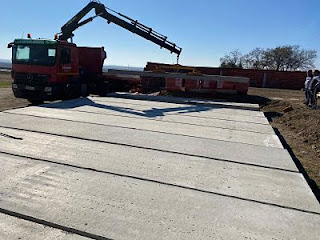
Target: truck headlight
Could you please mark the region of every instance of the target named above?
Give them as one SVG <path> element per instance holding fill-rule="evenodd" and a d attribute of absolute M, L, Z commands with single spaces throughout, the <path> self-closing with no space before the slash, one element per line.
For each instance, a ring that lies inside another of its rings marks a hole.
<path fill-rule="evenodd" d="M 52 87 L 45 87 L 44 91 L 47 92 L 52 92 Z"/>
<path fill-rule="evenodd" d="M 13 89 L 17 89 L 18 88 L 17 84 L 14 84 L 13 82 L 12 87 Z"/>

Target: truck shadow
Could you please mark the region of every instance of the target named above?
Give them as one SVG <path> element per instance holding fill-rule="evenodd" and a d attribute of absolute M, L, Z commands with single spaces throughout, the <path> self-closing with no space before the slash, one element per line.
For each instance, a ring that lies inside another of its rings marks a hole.
<path fill-rule="evenodd" d="M 125 107 L 121 107 L 97 103 L 88 98 L 81 98 L 72 100 L 53 103 L 52 104 L 40 105 L 40 107 L 59 109 L 74 109 L 79 107 L 88 106 L 97 108 L 102 109 L 109 110 L 121 113 L 129 114 L 149 118 L 154 118 L 163 116 L 167 113 L 172 113 L 174 112 L 178 114 L 194 113 L 198 112 L 202 112 L 214 109 L 215 108 L 210 106 L 193 105 L 189 105 L 185 107 L 161 108 L 152 108 L 145 110 L 139 111 L 131 108 Z M 150 104 L 152 105 L 152 101 Z"/>

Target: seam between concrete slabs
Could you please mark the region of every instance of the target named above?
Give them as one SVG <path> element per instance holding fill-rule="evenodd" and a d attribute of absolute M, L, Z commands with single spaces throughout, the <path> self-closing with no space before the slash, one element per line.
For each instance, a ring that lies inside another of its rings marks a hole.
<path fill-rule="evenodd" d="M 222 142 L 240 143 L 242 144 L 254 146 L 263 146 L 265 145 L 261 145 L 250 143 L 246 143 L 234 141 L 230 141 L 213 138 L 200 137 L 184 134 L 171 133 L 159 131 L 142 129 L 138 128 L 129 127 L 112 125 L 96 123 L 86 122 L 81 121 L 71 120 L 60 118 L 56 118 L 39 116 L 28 114 L 18 113 L 4 112 L 5 114 L 18 115 L 26 116 L 44 119 L 48 119 L 55 120 L 71 122 L 76 123 L 80 123 L 93 125 L 117 128 L 127 129 L 140 131 L 158 133 L 165 134 L 177 136 L 181 136 L 199 139 L 210 140 L 214 140 Z M 279 143 L 281 144 L 281 147 L 267 146 L 264 147 L 266 147 L 280 149 L 284 149 L 279 139 Z M 273 135 L 269 134 L 259 133 L 257 134 L 266 135 Z M 274 136 L 278 137 L 275 133 Z M 239 131 L 237 130 L 231 130 L 234 131 Z"/>
<path fill-rule="evenodd" d="M 137 146 L 129 144 L 124 143 L 120 143 L 114 142 L 95 139 L 89 139 L 81 137 L 74 136 L 68 135 L 51 133 L 40 131 L 31 130 L 19 128 L 3 126 L 0 125 L 1 128 L 10 129 L 28 132 L 35 133 L 44 134 L 53 136 L 69 138 L 81 140 L 86 141 L 96 142 L 108 144 L 124 146 L 155 151 L 176 154 L 187 156 L 204 158 L 205 159 L 209 159 L 215 161 L 227 162 L 232 163 L 244 165 L 257 167 L 276 170 L 289 172 L 298 173 L 299 173 L 298 169 L 296 170 L 292 170 L 281 168 L 269 166 L 266 166 L 252 163 L 240 162 L 232 160 L 226 159 L 217 158 L 205 156 L 193 154 L 190 154 L 178 152 L 167 150 L 159 149 L 148 147 Z M 281 150 L 286 151 L 285 149 L 277 148 L 275 148 Z"/>
<path fill-rule="evenodd" d="M 73 228 L 67 227 L 62 225 L 37 218 L 27 215 L 23 214 L 13 211 L 1 208 L 0 209 L 0 213 L 10 216 L 30 222 L 36 223 L 45 226 L 52 228 L 61 230 L 68 233 L 74 234 L 85 237 L 90 239 L 101 240 L 113 240 L 113 239 L 101 236 L 83 231 Z"/>
<path fill-rule="evenodd" d="M 310 214 L 320 215 L 320 213 L 312 211 L 291 207 L 286 206 L 278 204 L 261 201 L 247 198 L 240 197 L 232 195 L 217 192 L 185 186 L 161 181 L 148 178 L 140 177 L 124 174 L 95 169 L 95 168 L 84 167 L 66 163 L 63 163 L 55 161 L 37 158 L 25 156 L 17 154 L 13 154 L 0 151 L 1 155 L 2 154 L 28 159 L 34 161 L 43 162 L 60 166 L 75 168 L 81 170 L 94 172 L 98 173 L 111 175 L 119 177 L 132 179 L 140 181 L 154 183 L 186 190 L 199 192 L 207 194 L 220 196 L 224 197 L 231 198 L 243 201 L 266 205 L 290 210 L 302 212 Z"/>

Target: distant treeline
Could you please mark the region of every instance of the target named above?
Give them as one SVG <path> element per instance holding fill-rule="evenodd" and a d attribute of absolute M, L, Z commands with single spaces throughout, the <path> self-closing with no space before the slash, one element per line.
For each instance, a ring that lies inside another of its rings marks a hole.
<path fill-rule="evenodd" d="M 293 46 L 289 45 L 281 46 L 274 48 L 262 49 L 264 48 L 256 48 L 244 55 L 240 50 L 235 50 L 226 55 L 220 59 L 221 67 L 228 68 L 238 68 L 266 70 L 289 71 L 305 70 L 314 68 L 315 61 L 317 57 L 317 50 L 307 50 L 300 47 L 296 45 Z"/>

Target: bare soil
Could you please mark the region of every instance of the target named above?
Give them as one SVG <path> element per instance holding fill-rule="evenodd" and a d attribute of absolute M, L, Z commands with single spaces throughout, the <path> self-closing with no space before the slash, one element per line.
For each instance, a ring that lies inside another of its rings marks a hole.
<path fill-rule="evenodd" d="M 0 88 L 12 87 L 11 86 L 12 81 L 11 77 L 11 74 L 8 72 L 0 72 Z"/>
<path fill-rule="evenodd" d="M 24 107 L 28 106 L 30 104 L 27 100 L 23 99 L 18 99 L 13 96 L 13 93 L 11 87 L 12 81 L 10 73 L 4 72 L 0 72 L 0 111 L 2 111 L 15 108 Z"/>

